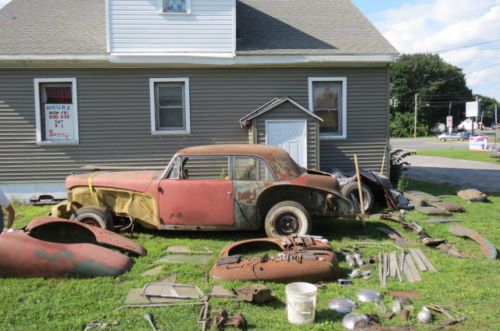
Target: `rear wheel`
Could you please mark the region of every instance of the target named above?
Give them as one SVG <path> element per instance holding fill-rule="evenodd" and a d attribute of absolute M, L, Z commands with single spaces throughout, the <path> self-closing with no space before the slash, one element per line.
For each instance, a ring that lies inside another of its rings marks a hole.
<path fill-rule="evenodd" d="M 113 218 L 110 212 L 106 208 L 100 207 L 86 206 L 88 207 L 83 207 L 77 210 L 75 214 L 72 218 L 73 221 L 80 222 L 85 224 L 94 226 L 109 230 L 113 230 L 114 223 Z"/>
<path fill-rule="evenodd" d="M 310 233 L 311 227 L 311 220 L 308 212 L 302 204 L 294 201 L 283 201 L 278 203 L 271 208 L 267 214 L 265 221 L 265 231 L 268 237 L 273 238 L 277 238 L 290 235 L 304 236 Z"/>
<path fill-rule="evenodd" d="M 353 198 L 358 206 L 360 205 L 359 199 L 359 195 L 358 186 L 357 182 L 351 182 L 344 186 L 341 190 L 343 195 L 350 200 L 354 202 Z M 362 183 L 361 188 L 363 193 L 364 211 L 366 212 L 370 211 L 373 207 L 374 203 L 374 198 L 373 194 L 371 190 L 367 185 Z"/>

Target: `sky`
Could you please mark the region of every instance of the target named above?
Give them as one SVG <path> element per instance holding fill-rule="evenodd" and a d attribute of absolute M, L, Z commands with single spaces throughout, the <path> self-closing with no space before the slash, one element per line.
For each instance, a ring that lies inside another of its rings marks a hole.
<path fill-rule="evenodd" d="M 396 48 L 401 53 L 432 52 L 438 53 L 447 61 L 463 69 L 469 86 L 476 93 L 500 99 L 500 0 L 352 0 L 358 7 Z M 4 5 L 11 0 L 0 0 L 0 9 Z M 473 47 L 466 46 L 477 45 Z"/>
<path fill-rule="evenodd" d="M 469 87 L 476 93 L 500 99 L 500 0 L 369 0 L 352 0 L 356 5 L 397 49 L 401 53 L 432 52 L 439 53 L 446 61 L 463 69 Z"/>

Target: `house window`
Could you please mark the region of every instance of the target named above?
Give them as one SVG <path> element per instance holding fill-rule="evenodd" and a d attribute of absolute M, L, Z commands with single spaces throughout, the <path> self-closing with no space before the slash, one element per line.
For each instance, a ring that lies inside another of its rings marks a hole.
<path fill-rule="evenodd" d="M 320 125 L 320 137 L 325 139 L 346 138 L 346 115 L 346 78 L 309 78 L 309 109 L 315 113 L 324 120 Z"/>
<path fill-rule="evenodd" d="M 189 80 L 186 78 L 167 79 L 150 79 L 150 86 L 151 108 L 151 129 L 153 134 L 183 134 L 190 133 L 189 87 Z"/>
<path fill-rule="evenodd" d="M 191 0 L 162 0 L 163 2 L 163 12 L 169 14 L 189 14 L 191 10 Z"/>
<path fill-rule="evenodd" d="M 36 122 L 36 135 L 38 144 L 78 144 L 78 116 L 76 86 L 76 78 L 48 78 L 46 79 L 34 79 Z"/>

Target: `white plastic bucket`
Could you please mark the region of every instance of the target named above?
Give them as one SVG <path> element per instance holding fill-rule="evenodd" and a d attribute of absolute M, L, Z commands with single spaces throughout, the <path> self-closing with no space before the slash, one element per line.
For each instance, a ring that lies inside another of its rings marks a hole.
<path fill-rule="evenodd" d="M 317 296 L 317 287 L 313 284 L 302 282 L 294 282 L 296 283 L 291 283 L 286 286 L 287 306 L 288 321 L 293 324 L 302 324 L 313 323 L 315 319 L 315 312 Z"/>

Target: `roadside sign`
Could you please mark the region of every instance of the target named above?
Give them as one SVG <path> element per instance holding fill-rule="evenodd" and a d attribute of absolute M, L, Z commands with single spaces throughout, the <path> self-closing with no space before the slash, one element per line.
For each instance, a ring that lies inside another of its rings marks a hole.
<path fill-rule="evenodd" d="M 452 129 L 453 127 L 453 116 L 447 116 L 447 122 L 446 122 L 447 124 L 446 125 L 448 129 Z"/>
<path fill-rule="evenodd" d="M 474 101 L 472 102 L 467 102 L 466 105 L 466 117 L 477 117 L 479 112 L 479 101 Z"/>

